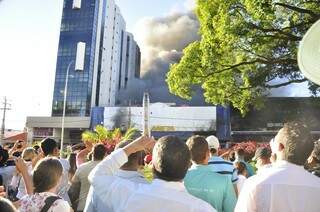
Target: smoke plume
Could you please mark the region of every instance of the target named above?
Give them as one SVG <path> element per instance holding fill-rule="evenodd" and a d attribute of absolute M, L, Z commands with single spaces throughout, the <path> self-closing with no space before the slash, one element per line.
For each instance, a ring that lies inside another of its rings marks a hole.
<path fill-rule="evenodd" d="M 183 50 L 187 45 L 196 40 L 200 39 L 198 32 L 199 28 L 199 23 L 196 17 L 192 12 L 186 13 L 172 14 L 165 17 L 157 18 L 144 18 L 137 24 L 135 36 L 140 46 L 142 55 L 141 74 L 141 79 L 131 80 L 128 85 L 128 88 L 120 93 L 120 99 L 124 100 L 121 104 L 127 105 L 130 98 L 132 104 L 141 104 L 143 94 L 144 90 L 149 92 L 151 102 L 166 102 L 175 103 L 179 105 L 187 104 L 188 105 L 204 105 L 204 99 L 200 90 L 191 101 L 183 100 L 169 93 L 167 85 L 165 81 L 166 75 L 169 69 L 170 64 L 176 63 L 181 59 Z"/>

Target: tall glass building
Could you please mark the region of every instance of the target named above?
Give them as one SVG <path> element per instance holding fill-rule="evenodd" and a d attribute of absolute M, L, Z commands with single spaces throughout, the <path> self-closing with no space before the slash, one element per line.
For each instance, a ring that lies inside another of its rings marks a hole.
<path fill-rule="evenodd" d="M 71 62 L 68 81 L 66 105 L 66 116 L 89 116 L 91 107 L 92 91 L 95 56 L 96 39 L 99 9 L 99 0 L 88 0 L 74 2 L 77 0 L 64 0 L 62 20 L 61 23 L 60 35 L 57 59 L 55 80 L 54 89 L 52 109 L 52 116 L 62 116 L 64 96 L 64 89 L 66 81 L 66 75 L 68 66 Z M 75 64 L 77 45 L 80 42 L 85 43 L 85 48 L 84 69 L 80 71 L 75 71 Z M 77 7 L 77 2 L 81 5 Z"/>
<path fill-rule="evenodd" d="M 135 70 L 138 62 L 140 69 L 140 56 L 137 61 L 132 59 L 137 55 L 135 50 L 137 46 L 132 34 L 126 32 L 126 24 L 121 14 L 119 7 L 115 4 L 114 0 L 64 0 L 63 12 L 61 24 L 59 46 L 58 51 L 52 109 L 52 116 L 62 116 L 63 112 L 64 96 L 64 89 L 66 82 L 66 78 L 67 70 L 70 64 L 68 82 L 66 104 L 66 116 L 81 117 L 90 116 L 91 108 L 95 106 L 106 107 L 116 105 L 116 97 L 120 89 L 126 89 L 122 85 L 125 80 L 128 81 L 128 72 L 122 73 L 124 69 L 129 70 Z M 85 47 L 84 68 L 80 71 L 75 71 L 75 66 L 78 44 Z M 130 51 L 127 48 L 127 34 L 130 34 Z M 127 55 L 131 60 L 124 59 Z"/>

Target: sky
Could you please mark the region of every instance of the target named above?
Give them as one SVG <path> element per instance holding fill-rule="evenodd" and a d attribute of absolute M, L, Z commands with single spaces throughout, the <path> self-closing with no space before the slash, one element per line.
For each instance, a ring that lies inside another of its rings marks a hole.
<path fill-rule="evenodd" d="M 5 95 L 11 104 L 11 110 L 7 111 L 6 120 L 6 129 L 13 129 L 22 130 L 25 125 L 26 120 L 26 116 L 50 116 L 53 92 L 54 79 L 57 55 L 58 43 L 63 0 L 30 0 L 26 1 L 16 0 L 0 0 L 0 101 L 2 101 Z M 116 0 L 125 19 L 127 24 L 127 30 L 137 34 L 137 24 L 147 18 L 160 17 L 179 12 L 185 12 L 191 9 L 194 4 L 194 0 Z"/>
<path fill-rule="evenodd" d="M 7 112 L 6 121 L 6 128 L 20 130 L 24 128 L 27 116 L 50 116 L 53 92 L 61 16 L 62 12 L 63 0 L 30 0 L 26 1 L 16 0 L 0 0 L 0 103 L 5 95 L 11 104 L 11 110 Z M 190 10 L 195 6 L 195 0 L 115 0 L 118 5 L 127 24 L 127 30 L 133 33 L 141 49 L 142 55 L 142 68 L 149 71 L 150 80 L 132 82 L 149 91 L 149 92 L 160 93 L 167 92 L 160 101 L 175 101 L 175 97 L 168 93 L 168 89 L 164 81 L 164 77 L 170 63 L 175 62 L 180 58 L 182 49 L 197 38 L 197 21 L 190 16 Z M 272 91 L 273 96 L 310 96 L 305 84 L 301 85 L 296 84 L 285 88 L 279 88 Z M 153 80 L 158 78 L 162 76 L 156 87 Z M 196 97 L 193 101 L 198 102 L 203 100 Z"/>

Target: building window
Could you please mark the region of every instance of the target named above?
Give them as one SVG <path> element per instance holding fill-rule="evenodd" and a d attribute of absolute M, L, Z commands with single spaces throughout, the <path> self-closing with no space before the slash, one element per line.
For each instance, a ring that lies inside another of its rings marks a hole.
<path fill-rule="evenodd" d="M 81 9 L 81 0 L 73 0 L 72 10 L 73 9 Z"/>

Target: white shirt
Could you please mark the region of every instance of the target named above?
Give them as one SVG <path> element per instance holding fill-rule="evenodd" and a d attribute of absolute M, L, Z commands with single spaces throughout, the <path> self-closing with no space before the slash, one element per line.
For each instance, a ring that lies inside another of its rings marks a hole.
<path fill-rule="evenodd" d="M 18 191 L 17 195 L 16 195 L 18 199 L 20 199 L 27 194 L 27 192 L 25 187 L 24 178 L 23 180 L 22 175 L 17 173 L 12 177 L 11 186 L 14 186 L 12 187 L 17 188 L 18 186 Z M 28 168 L 28 172 L 29 176 L 32 176 L 32 172 L 33 168 L 32 166 L 32 162 L 26 162 L 27 168 Z"/>
<path fill-rule="evenodd" d="M 70 187 L 69 182 L 69 173 L 70 165 L 68 160 L 64 159 L 59 159 L 60 162 L 63 168 L 63 171 L 61 180 L 60 184 L 57 189 L 57 194 L 61 197 L 66 201 L 70 203 L 70 200 L 68 195 L 68 191 Z"/>
<path fill-rule="evenodd" d="M 320 195 L 320 178 L 317 177 L 307 172 L 304 168 L 285 161 L 280 161 L 271 168 L 266 169 L 261 173 L 247 179 L 242 189 L 234 212 L 249 212 L 253 211 L 266 212 L 277 212 L 281 211 L 292 212 L 299 212 L 303 211 L 312 212 L 320 212 L 320 203 L 319 199 Z"/>
<path fill-rule="evenodd" d="M 126 172 L 118 169 L 127 162 L 128 158 L 125 152 L 121 149 L 115 151 L 96 166 L 90 174 L 89 179 L 91 186 L 87 200 L 86 206 L 84 211 L 92 212 L 95 211 L 117 211 L 115 212 L 158 211 L 215 211 L 209 204 L 188 194 L 184 187 L 183 183 L 171 182 L 156 180 L 150 185 L 141 182 L 142 179 L 137 172 L 125 173 Z M 141 199 L 136 200 L 135 195 L 142 195 Z M 147 193 L 152 193 L 152 195 L 147 195 Z M 157 205 L 161 205 L 162 206 L 157 208 Z"/>
<path fill-rule="evenodd" d="M 247 178 L 244 176 L 239 174 L 238 176 L 237 187 L 238 192 L 239 194 Z"/>
<path fill-rule="evenodd" d="M 146 184 L 147 182 L 142 175 L 135 171 L 128 171 L 120 170 L 120 167 L 127 162 L 128 158 L 126 154 L 123 150 L 120 149 L 115 151 L 101 162 L 93 169 L 88 178 L 91 184 L 84 211 L 93 212 L 107 211 L 109 212 L 116 211 L 120 211 L 120 207 L 129 196 L 132 192 L 138 188 L 139 184 Z"/>
<path fill-rule="evenodd" d="M 90 186 L 90 184 L 88 180 L 88 176 L 89 174 L 92 170 L 99 162 L 100 161 L 90 161 L 80 165 L 80 166 L 76 171 L 72 180 L 72 183 L 76 184 L 79 183 L 80 185 L 80 191 L 78 199 L 78 203 L 77 210 L 79 211 L 83 211 L 85 206 Z"/>
<path fill-rule="evenodd" d="M 149 185 L 145 185 L 140 187 L 131 195 L 126 203 L 120 211 L 149 212 L 188 212 L 217 212 L 211 205 L 206 202 L 191 195 L 187 192 L 184 186 L 183 182 L 170 182 L 162 180 L 156 179 Z"/>
<path fill-rule="evenodd" d="M 16 170 L 16 167 L 14 166 L 8 166 L 4 167 L 0 167 L 0 177 L 1 175 L 3 182 L 3 184 L 7 189 L 10 184 L 13 176 Z"/>
<path fill-rule="evenodd" d="M 258 168 L 257 173 L 258 174 L 264 171 L 264 170 L 272 167 L 272 166 L 271 162 L 270 164 L 267 164 L 262 166 Z"/>

